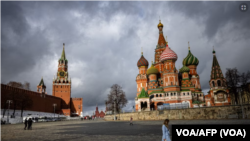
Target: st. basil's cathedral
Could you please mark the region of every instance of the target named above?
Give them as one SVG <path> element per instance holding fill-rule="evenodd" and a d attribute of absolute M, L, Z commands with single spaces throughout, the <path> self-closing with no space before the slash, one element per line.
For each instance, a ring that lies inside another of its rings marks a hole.
<path fill-rule="evenodd" d="M 226 84 L 226 80 L 224 78 L 215 54 L 215 52 L 213 49 L 213 61 L 211 75 L 209 83 L 210 85 L 210 90 L 208 95 L 204 95 L 201 88 L 199 75 L 197 73 L 197 69 L 199 61 L 191 52 L 190 47 L 188 43 L 188 52 L 187 57 L 183 59 L 182 63 L 183 65 L 181 69 L 177 70 L 175 64 L 178 58 L 177 54 L 168 46 L 168 41 L 165 40 L 163 33 L 163 25 L 160 20 L 158 25 L 159 33 L 158 43 L 155 49 L 155 55 L 154 62 L 152 61 L 150 69 L 148 68 L 149 64 L 147 60 L 143 55 L 142 51 L 141 56 L 137 64 L 139 71 L 139 73 L 136 78 L 137 88 L 137 94 L 135 98 L 135 111 L 148 111 L 157 109 L 160 105 L 187 105 L 187 107 L 191 108 L 198 104 L 205 106 L 209 106 L 230 105 L 230 98 Z"/>

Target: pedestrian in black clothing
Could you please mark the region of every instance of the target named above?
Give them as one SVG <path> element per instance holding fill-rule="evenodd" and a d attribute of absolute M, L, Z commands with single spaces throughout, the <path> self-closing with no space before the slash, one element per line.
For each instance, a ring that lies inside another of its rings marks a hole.
<path fill-rule="evenodd" d="M 28 123 L 28 130 L 32 130 L 32 122 L 33 122 L 31 118 L 29 118 Z"/>
<path fill-rule="evenodd" d="M 26 130 L 28 122 L 27 117 L 24 122 L 25 126 L 24 130 Z"/>

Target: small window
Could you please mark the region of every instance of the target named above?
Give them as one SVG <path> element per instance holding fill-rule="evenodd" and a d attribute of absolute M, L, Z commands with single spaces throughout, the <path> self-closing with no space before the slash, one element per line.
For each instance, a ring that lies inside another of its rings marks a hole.
<path fill-rule="evenodd" d="M 174 97 L 176 94 L 177 93 L 174 93 Z"/>
<path fill-rule="evenodd" d="M 158 94 L 156 94 L 156 97 L 158 97 Z"/>
<path fill-rule="evenodd" d="M 173 95 L 171 92 L 171 97 Z"/>
<path fill-rule="evenodd" d="M 185 96 L 185 93 L 182 94 Z"/>
<path fill-rule="evenodd" d="M 169 96 L 168 92 L 167 95 L 168 96 Z"/>
<path fill-rule="evenodd" d="M 189 95 L 189 93 L 186 94 Z"/>
<path fill-rule="evenodd" d="M 160 96 L 161 97 L 162 97 L 161 93 Z"/>

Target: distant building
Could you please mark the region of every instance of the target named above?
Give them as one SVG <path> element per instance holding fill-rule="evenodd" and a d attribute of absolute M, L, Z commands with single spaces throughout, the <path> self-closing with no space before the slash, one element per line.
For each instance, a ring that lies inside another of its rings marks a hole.
<path fill-rule="evenodd" d="M 103 111 L 99 112 L 98 110 L 98 106 L 96 106 L 95 117 L 102 118 L 106 115 L 105 114 Z"/>

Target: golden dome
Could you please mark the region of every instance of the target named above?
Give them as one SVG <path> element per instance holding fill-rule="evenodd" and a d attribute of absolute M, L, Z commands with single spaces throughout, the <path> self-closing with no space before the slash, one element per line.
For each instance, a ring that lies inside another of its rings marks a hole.
<path fill-rule="evenodd" d="M 163 24 L 162 24 L 160 19 L 158 26 L 158 28 L 161 27 L 163 27 Z"/>

